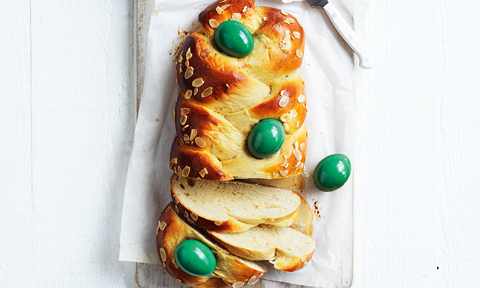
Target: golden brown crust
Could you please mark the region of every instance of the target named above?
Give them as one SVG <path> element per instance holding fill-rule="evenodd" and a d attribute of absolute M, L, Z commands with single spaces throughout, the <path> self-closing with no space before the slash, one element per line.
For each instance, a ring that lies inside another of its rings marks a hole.
<path fill-rule="evenodd" d="M 201 27 L 190 35 L 182 46 L 176 59 L 176 70 L 180 91 L 175 110 L 175 128 L 180 141 L 176 139 L 172 145 L 171 160 L 177 158 L 182 169 L 186 166 L 191 168 L 188 177 L 199 177 L 206 180 L 225 180 L 254 178 L 273 179 L 297 175 L 302 172 L 307 149 L 297 149 L 295 160 L 292 147 L 284 147 L 280 152 L 265 159 L 256 159 L 251 156 L 246 145 L 248 134 L 252 127 L 263 119 L 277 119 L 284 124 L 287 136 L 284 146 L 297 142 L 305 148 L 307 135 L 298 132 L 305 131 L 306 104 L 304 85 L 297 71 L 302 62 L 305 42 L 303 29 L 295 17 L 283 11 L 268 7 L 256 7 L 254 0 L 228 0 L 215 2 L 204 10 L 199 16 Z M 252 32 L 255 42 L 255 48 L 251 54 L 243 58 L 230 57 L 217 48 L 214 38 L 215 28 L 220 24 L 233 18 L 243 23 Z M 204 167 L 208 170 L 207 176 L 202 177 L 200 172 Z M 289 164 L 285 164 L 284 156 L 288 158 Z M 254 167 L 254 172 L 247 168 Z"/>
<path fill-rule="evenodd" d="M 197 178 L 201 177 L 204 180 L 231 180 L 234 178 L 222 171 L 221 167 L 215 164 L 215 159 L 210 155 L 198 149 L 192 149 L 185 144 L 176 136 L 172 145 L 170 154 L 171 160 L 171 169 L 181 175 L 186 177 Z M 187 166 L 188 168 L 189 172 L 187 176 L 185 171 L 182 175 L 182 173 Z M 208 174 L 201 173 L 205 168 Z"/>
<path fill-rule="evenodd" d="M 252 266 L 247 263 L 254 263 L 229 254 L 228 252 L 216 244 L 212 242 L 178 217 L 170 203 L 164 210 L 159 220 L 157 231 L 157 249 L 163 266 L 169 274 L 183 284 L 195 287 L 203 287 L 207 288 L 222 287 L 229 287 L 238 282 L 248 283 L 248 281 L 254 277 L 259 279 L 266 271 L 266 267 L 260 263 L 256 263 Z M 174 256 L 175 249 L 178 244 L 187 239 L 195 239 L 200 241 L 207 245 L 213 252 L 217 260 L 217 268 L 212 275 L 204 277 L 199 277 L 193 276 L 185 272 L 176 264 Z"/>

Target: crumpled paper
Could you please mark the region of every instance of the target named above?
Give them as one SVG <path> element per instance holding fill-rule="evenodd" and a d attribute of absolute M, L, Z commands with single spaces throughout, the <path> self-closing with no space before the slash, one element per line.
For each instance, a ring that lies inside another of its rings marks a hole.
<path fill-rule="evenodd" d="M 303 66 L 299 70 L 304 81 L 308 108 L 306 126 L 309 133 L 305 171 L 307 175 L 305 188 L 301 194 L 309 203 L 315 213 L 313 238 L 316 242 L 316 250 L 310 263 L 302 270 L 292 273 L 277 271 L 270 265 L 268 273 L 262 278 L 300 285 L 323 287 L 350 287 L 353 277 L 353 174 L 344 187 L 332 193 L 321 192 L 315 188 L 311 175 L 317 163 L 330 154 L 339 153 L 348 154 L 355 168 L 355 140 L 357 109 L 356 87 L 361 75 L 358 60 L 336 31 L 322 9 L 312 9 L 306 2 L 292 1 L 257 0 L 255 5 L 276 7 L 294 15 L 305 29 L 306 41 Z M 179 1 L 157 0 L 150 24 L 146 75 L 127 178 L 122 219 L 120 260 L 160 264 L 156 249 L 155 234 L 159 217 L 164 207 L 171 201 L 169 191 L 169 179 L 172 173 L 168 168 L 170 146 L 175 134 L 173 120 L 173 108 L 177 97 L 178 89 L 174 79 L 174 58 L 176 49 L 185 38 L 184 31 L 192 31 L 199 27 L 197 16 L 207 6 L 211 4 L 212 0 L 187 0 Z M 368 3 L 363 0 L 338 0 L 332 2 L 348 22 L 358 31 L 363 31 L 362 21 L 368 8 Z"/>

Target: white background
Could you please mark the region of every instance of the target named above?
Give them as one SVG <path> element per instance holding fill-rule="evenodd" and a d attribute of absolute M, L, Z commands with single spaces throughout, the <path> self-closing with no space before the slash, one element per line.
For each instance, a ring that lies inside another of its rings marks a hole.
<path fill-rule="evenodd" d="M 135 287 L 135 264 L 117 262 L 123 186 L 134 123 L 133 38 L 134 4 L 127 0 L 32 1 L 2 1 L 0 12 L 0 280 L 0 287 Z M 355 173 L 355 214 L 354 287 L 479 287 L 480 272 L 480 163 L 480 2 L 475 0 L 449 0 L 399 1 L 373 0 L 366 21 L 368 45 L 376 57 L 376 68 L 365 73 L 359 91 L 358 154 Z"/>

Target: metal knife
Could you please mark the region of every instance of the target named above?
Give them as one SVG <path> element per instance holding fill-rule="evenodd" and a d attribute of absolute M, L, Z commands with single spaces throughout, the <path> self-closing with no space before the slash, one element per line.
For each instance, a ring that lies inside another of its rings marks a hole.
<path fill-rule="evenodd" d="M 304 0 L 313 8 L 322 7 L 337 30 L 344 40 L 357 55 L 360 61 L 359 66 L 365 69 L 371 69 L 374 65 L 374 61 L 373 57 L 366 47 L 363 44 L 355 33 L 343 18 L 334 6 L 326 0 Z"/>

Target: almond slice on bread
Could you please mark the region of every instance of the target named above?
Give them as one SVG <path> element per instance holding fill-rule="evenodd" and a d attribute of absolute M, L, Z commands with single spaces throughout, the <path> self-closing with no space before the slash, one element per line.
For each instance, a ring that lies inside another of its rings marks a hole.
<path fill-rule="evenodd" d="M 232 253 L 238 256 L 251 260 L 268 260 L 272 263 L 276 269 L 289 272 L 293 272 L 303 268 L 313 256 L 315 245 L 315 241 L 309 236 L 289 227 L 276 226 L 270 225 L 262 224 L 243 232 L 237 233 L 223 233 L 209 232 L 215 240 L 216 240 Z"/>
<path fill-rule="evenodd" d="M 259 224 L 268 224 L 278 226 L 289 226 L 293 224 L 299 215 L 302 202 L 302 197 L 297 193 L 288 189 L 270 187 L 256 184 L 228 181 L 206 181 L 193 179 L 174 174 L 171 179 L 171 193 L 179 214 L 188 222 L 206 230 L 222 233 L 235 233 L 245 231 Z"/>
<path fill-rule="evenodd" d="M 267 270 L 266 266 L 262 263 L 248 260 L 233 255 L 223 248 L 211 241 L 194 228 L 185 222 L 177 215 L 169 204 L 164 210 L 159 220 L 157 231 L 157 251 L 164 267 L 171 276 L 178 280 L 183 284 L 195 287 L 239 287 L 255 281 L 263 275 Z M 210 248 L 215 256 L 217 263 L 216 269 L 211 275 L 203 277 L 192 276 L 183 271 L 176 263 L 174 255 L 177 245 L 187 239 L 194 239 L 202 242 Z"/>

